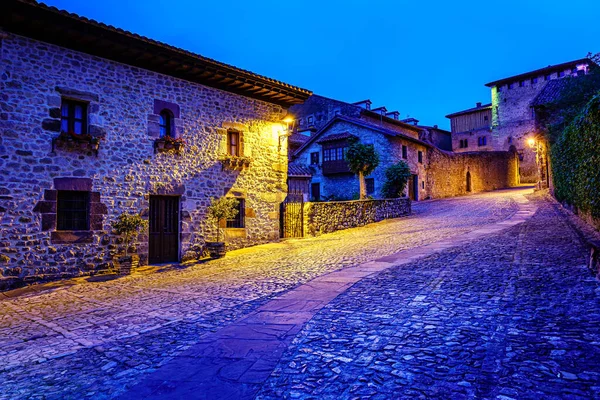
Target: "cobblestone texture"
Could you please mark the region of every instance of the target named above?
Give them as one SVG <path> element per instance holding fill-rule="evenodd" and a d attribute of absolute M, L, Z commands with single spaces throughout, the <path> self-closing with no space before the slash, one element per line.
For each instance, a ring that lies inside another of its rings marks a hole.
<path fill-rule="evenodd" d="M 272 296 L 327 272 L 369 261 L 409 248 L 434 242 L 494 222 L 506 219 L 516 211 L 514 197 L 522 194 L 523 189 L 414 204 L 414 216 L 302 240 L 293 240 L 231 252 L 225 259 L 178 269 L 167 269 L 151 274 L 132 276 L 111 281 L 80 284 L 83 280 L 74 280 L 63 286 L 52 285 L 42 286 L 53 290 L 25 293 L 13 299 L 0 294 L 0 382 L 2 399 L 24 398 L 67 399 L 91 398 L 100 399 L 113 397 L 170 358 L 195 343 L 204 335 L 228 324 L 257 308 Z"/>
<path fill-rule="evenodd" d="M 413 263 L 394 268 L 361 281 L 331 302 L 316 315 L 296 338 L 259 394 L 259 399 L 302 398 L 330 399 L 335 398 L 433 398 L 456 399 L 466 398 L 505 399 L 539 398 L 550 399 L 598 399 L 600 387 L 600 286 L 586 268 L 585 249 L 555 203 L 538 200 L 539 209 L 536 215 L 524 223 L 462 247 L 449 249 Z"/>

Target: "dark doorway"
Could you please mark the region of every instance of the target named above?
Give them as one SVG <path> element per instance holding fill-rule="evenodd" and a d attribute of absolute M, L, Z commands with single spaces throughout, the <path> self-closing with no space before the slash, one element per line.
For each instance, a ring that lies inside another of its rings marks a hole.
<path fill-rule="evenodd" d="M 150 196 L 149 231 L 149 263 L 154 264 L 179 261 L 179 197 L 171 196 Z"/>
<path fill-rule="evenodd" d="M 466 177 L 466 190 L 467 192 L 471 192 L 472 191 L 471 176 L 470 172 L 467 172 Z"/>
<path fill-rule="evenodd" d="M 419 199 L 419 180 L 418 175 L 412 175 L 412 177 L 410 181 L 409 182 L 409 198 L 414 201 L 418 201 Z"/>
<path fill-rule="evenodd" d="M 320 183 L 312 183 L 311 186 L 311 197 L 312 201 L 319 201 L 321 200 L 320 187 Z"/>

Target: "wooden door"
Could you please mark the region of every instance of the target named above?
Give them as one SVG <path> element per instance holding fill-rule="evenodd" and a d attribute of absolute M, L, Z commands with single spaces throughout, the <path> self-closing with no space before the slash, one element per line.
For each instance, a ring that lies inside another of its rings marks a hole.
<path fill-rule="evenodd" d="M 154 264 L 179 261 L 179 197 L 171 196 L 150 196 L 150 203 L 149 230 L 149 263 Z"/>
<path fill-rule="evenodd" d="M 419 189 L 419 184 L 418 175 L 412 175 L 411 178 L 408 183 L 409 194 L 409 198 L 414 201 L 418 201 L 419 197 L 418 195 Z"/>

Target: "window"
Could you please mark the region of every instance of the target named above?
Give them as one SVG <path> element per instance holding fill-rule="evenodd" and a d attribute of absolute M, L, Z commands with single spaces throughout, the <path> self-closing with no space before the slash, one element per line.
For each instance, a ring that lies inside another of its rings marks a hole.
<path fill-rule="evenodd" d="M 66 99 L 62 99 L 61 110 L 61 130 L 64 132 L 68 132 L 81 135 L 87 133 L 87 104 L 82 102 Z"/>
<path fill-rule="evenodd" d="M 403 159 L 407 159 L 408 158 L 407 153 L 407 146 L 403 145 L 402 146 L 402 157 Z"/>
<path fill-rule="evenodd" d="M 508 85 L 508 89 L 513 89 L 514 87 L 514 83 L 509 83 Z"/>
<path fill-rule="evenodd" d="M 318 183 L 312 183 L 311 186 L 311 197 L 314 201 L 318 201 L 321 199 L 320 190 L 320 183 L 316 182 Z"/>
<path fill-rule="evenodd" d="M 565 71 L 562 71 L 558 72 L 558 77 L 564 77 L 565 75 Z"/>
<path fill-rule="evenodd" d="M 418 151 L 418 162 L 421 163 L 423 162 L 423 155 L 422 151 Z"/>
<path fill-rule="evenodd" d="M 468 148 L 468 139 L 464 139 L 464 148 Z"/>
<path fill-rule="evenodd" d="M 232 156 L 239 156 L 241 155 L 240 150 L 240 132 L 236 131 L 232 131 L 230 130 L 227 134 L 227 144 L 228 154 Z"/>
<path fill-rule="evenodd" d="M 525 82 L 526 81 L 523 80 L 519 81 L 519 87 L 525 87 Z"/>
<path fill-rule="evenodd" d="M 227 220 L 226 225 L 227 228 L 245 228 L 245 199 L 238 198 L 238 203 L 236 207 L 238 211 L 237 215 L 233 218 Z"/>
<path fill-rule="evenodd" d="M 508 137 L 508 143 L 511 144 L 512 142 L 512 137 Z"/>
<path fill-rule="evenodd" d="M 483 136 L 485 137 L 478 137 L 478 146 L 485 146 L 487 143 L 487 137 Z"/>
<path fill-rule="evenodd" d="M 313 116 L 309 116 L 307 119 L 307 122 L 309 125 L 314 123 L 314 118 Z"/>
<path fill-rule="evenodd" d="M 425 187 L 425 183 L 426 182 L 422 181 L 422 189 L 426 188 Z"/>
<path fill-rule="evenodd" d="M 323 160 L 324 162 L 335 161 L 341 161 L 345 160 L 345 155 L 347 151 L 347 147 L 337 147 L 333 148 L 323 149 Z"/>
<path fill-rule="evenodd" d="M 84 231 L 89 230 L 89 192 L 85 191 L 58 191 L 57 196 L 57 230 L 66 231 Z"/>
<path fill-rule="evenodd" d="M 544 78 L 545 80 L 546 81 L 552 80 L 551 79 L 551 74 L 546 74 Z"/>
<path fill-rule="evenodd" d="M 319 163 L 319 152 L 312 152 L 310 155 L 310 164 L 313 165 L 318 165 Z"/>
<path fill-rule="evenodd" d="M 497 92 L 502 92 L 502 87 L 503 86 L 499 85 L 497 87 Z"/>
<path fill-rule="evenodd" d="M 172 137 L 172 115 L 170 111 L 165 109 L 160 112 L 159 116 L 160 138 L 167 137 Z"/>
<path fill-rule="evenodd" d="M 531 83 L 532 85 L 537 83 L 538 81 L 538 77 L 533 77 L 535 78 L 531 78 Z"/>
<path fill-rule="evenodd" d="M 374 178 L 368 178 L 366 179 L 365 179 L 367 195 L 373 195 L 375 191 L 375 185 Z"/>
<path fill-rule="evenodd" d="M 488 121 L 488 116 L 486 115 L 484 115 L 484 121 L 488 122 L 486 121 Z"/>

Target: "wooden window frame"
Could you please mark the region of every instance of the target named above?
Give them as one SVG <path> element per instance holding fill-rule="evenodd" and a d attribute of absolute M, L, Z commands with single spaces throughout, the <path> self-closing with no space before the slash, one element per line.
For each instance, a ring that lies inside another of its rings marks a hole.
<path fill-rule="evenodd" d="M 226 228 L 242 229 L 245 228 L 245 198 L 236 198 L 238 201 L 237 209 L 238 207 L 238 214 L 234 218 L 226 220 Z"/>
<path fill-rule="evenodd" d="M 402 159 L 408 160 L 408 147 L 406 145 L 402 145 Z"/>
<path fill-rule="evenodd" d="M 242 156 L 241 149 L 242 135 L 240 131 L 232 130 L 227 130 L 227 151 L 228 155 L 238 157 Z M 234 137 L 236 140 L 232 140 Z"/>
<path fill-rule="evenodd" d="M 311 152 L 310 155 L 310 164 L 313 165 L 318 165 L 320 157 L 319 158 L 319 153 L 318 151 L 316 152 Z"/>
<path fill-rule="evenodd" d="M 159 137 L 162 138 L 169 137 L 173 137 L 173 115 L 171 111 L 167 109 L 163 109 L 159 114 Z M 164 129 L 164 135 L 163 132 L 163 127 Z"/>
<path fill-rule="evenodd" d="M 423 162 L 423 153 L 422 151 L 418 151 L 418 162 L 422 164 Z"/>
<path fill-rule="evenodd" d="M 56 231 L 90 231 L 90 191 L 84 191 L 58 190 L 57 193 L 56 218 Z M 85 208 L 70 208 L 66 207 L 65 203 L 71 203 L 76 202 L 85 202 Z M 67 197 L 76 195 L 74 194 L 83 195 L 83 198 L 74 200 Z M 85 213 L 85 218 L 72 217 L 75 213 Z M 79 224 L 78 224 L 74 221 L 79 221 Z"/>
<path fill-rule="evenodd" d="M 85 135 L 88 131 L 88 103 L 86 102 L 68 98 L 61 98 L 61 130 L 65 132 L 73 133 L 80 135 Z M 82 118 L 79 119 L 75 117 L 75 106 L 82 106 Z M 79 121 L 82 125 L 81 132 L 77 134 L 75 131 L 75 123 Z M 67 121 L 67 129 L 68 130 L 64 131 L 62 127 L 63 125 L 63 121 Z M 63 112 L 65 106 L 67 106 L 67 115 L 64 117 Z"/>

